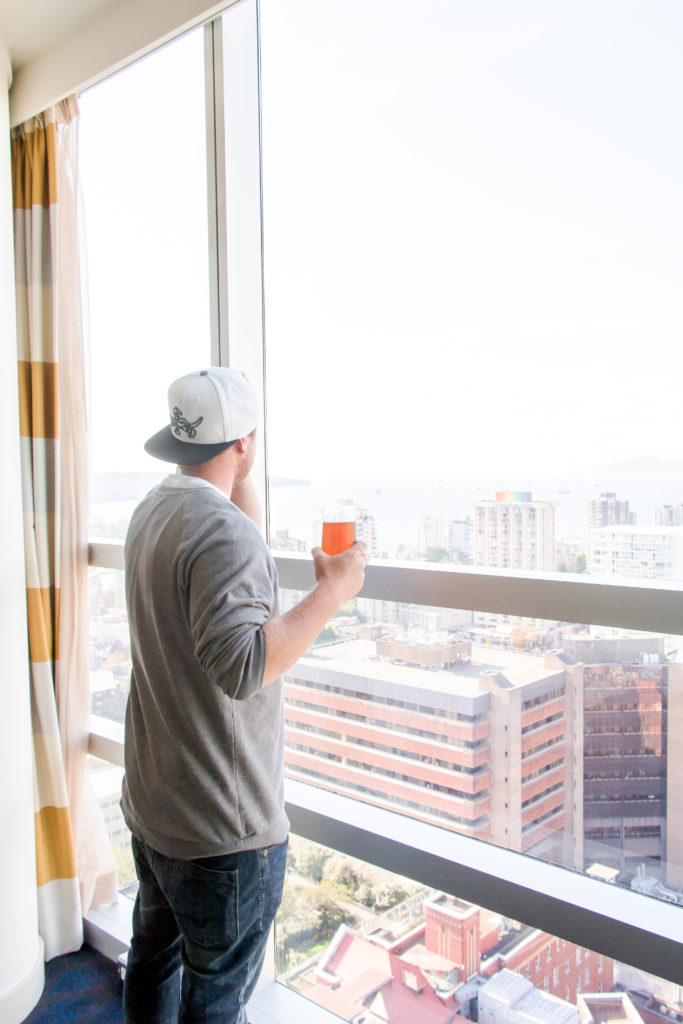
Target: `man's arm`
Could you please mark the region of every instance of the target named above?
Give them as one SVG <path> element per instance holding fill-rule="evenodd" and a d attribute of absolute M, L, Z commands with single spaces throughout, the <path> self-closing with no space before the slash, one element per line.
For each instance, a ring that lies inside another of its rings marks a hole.
<path fill-rule="evenodd" d="M 353 547 L 338 555 L 328 556 L 318 547 L 312 551 L 317 582 L 315 587 L 295 606 L 283 615 L 269 620 L 262 628 L 266 643 L 266 661 L 262 686 L 267 685 L 281 676 L 305 653 L 322 630 L 331 616 L 360 591 L 364 580 L 364 572 L 368 559 L 367 546 L 359 541 Z"/>
<path fill-rule="evenodd" d="M 247 475 L 242 481 L 234 486 L 230 497 L 233 503 L 256 524 L 259 529 L 262 529 L 262 511 L 260 502 L 251 476 Z"/>

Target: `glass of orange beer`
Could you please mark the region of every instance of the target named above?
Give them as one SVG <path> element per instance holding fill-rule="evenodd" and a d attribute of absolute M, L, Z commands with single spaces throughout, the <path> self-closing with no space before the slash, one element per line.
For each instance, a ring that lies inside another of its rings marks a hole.
<path fill-rule="evenodd" d="M 355 543 L 355 520 L 350 519 L 347 509 L 325 509 L 323 515 L 322 540 L 322 548 L 328 555 L 335 555 L 346 550 Z"/>

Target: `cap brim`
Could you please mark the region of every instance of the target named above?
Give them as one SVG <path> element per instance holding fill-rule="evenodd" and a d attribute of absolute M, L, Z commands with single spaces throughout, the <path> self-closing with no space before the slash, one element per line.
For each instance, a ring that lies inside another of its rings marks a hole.
<path fill-rule="evenodd" d="M 213 444 L 196 444 L 178 439 L 174 434 L 171 428 L 168 424 L 144 443 L 144 450 L 149 454 L 158 459 L 180 465 L 196 465 L 210 460 L 233 445 L 235 441 L 224 442 Z"/>

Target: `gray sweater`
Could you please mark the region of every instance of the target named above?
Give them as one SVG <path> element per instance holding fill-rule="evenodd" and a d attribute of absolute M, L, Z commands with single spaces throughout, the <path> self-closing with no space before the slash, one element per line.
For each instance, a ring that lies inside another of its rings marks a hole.
<path fill-rule="evenodd" d="M 126 590 L 132 651 L 131 685 L 126 715 L 124 784 L 121 804 L 130 831 L 162 854 L 190 860 L 283 842 L 289 829 L 283 802 L 283 692 L 281 679 L 261 689 L 265 660 L 264 624 L 277 612 L 277 579 L 274 563 L 256 526 L 214 486 L 195 477 L 169 476 L 142 501 L 133 514 L 125 545 Z"/>

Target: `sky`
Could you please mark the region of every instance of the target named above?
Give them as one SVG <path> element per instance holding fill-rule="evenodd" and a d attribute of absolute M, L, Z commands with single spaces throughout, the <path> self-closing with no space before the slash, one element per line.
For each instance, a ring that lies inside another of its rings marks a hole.
<path fill-rule="evenodd" d="M 307 478 L 415 479 L 504 474 L 509 481 L 547 470 L 634 459 L 683 457 L 678 411 L 683 309 L 680 296 L 683 157 L 679 110 L 683 9 L 677 0 L 427 0 L 419 4 L 395 0 L 262 0 L 263 223 L 269 466 L 274 474 Z M 139 454 L 142 441 L 165 420 L 165 390 L 170 379 L 209 360 L 202 40 L 197 32 L 82 96 L 81 134 L 91 285 L 94 468 L 159 468 Z"/>

